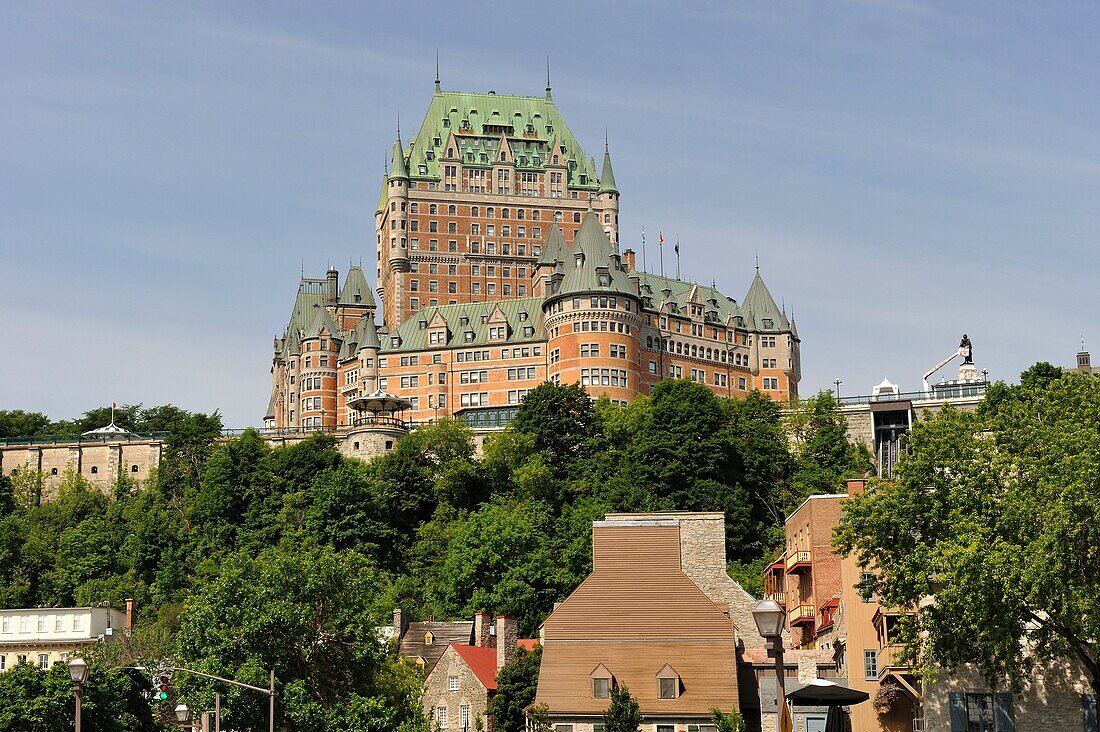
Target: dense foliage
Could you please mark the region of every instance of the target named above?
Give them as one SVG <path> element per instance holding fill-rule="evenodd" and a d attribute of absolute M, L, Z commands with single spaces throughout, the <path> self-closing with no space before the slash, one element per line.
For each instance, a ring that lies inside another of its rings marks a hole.
<path fill-rule="evenodd" d="M 1066 656 L 1080 660 L 1096 687 L 1100 654 L 1100 574 L 1096 548 L 1100 545 L 1100 379 L 1039 364 L 1024 373 L 1018 386 L 994 385 L 976 414 L 946 408 L 913 429 L 907 457 L 898 465 L 895 482 L 875 482 L 864 495 L 848 501 L 836 539 L 840 548 L 879 570 L 875 589 L 885 604 L 913 610 L 912 620 L 902 626 L 908 655 L 928 672 L 976 662 L 989 678 L 1018 684 L 1028 680 L 1033 665 Z"/>
<path fill-rule="evenodd" d="M 727 549 L 733 573 L 755 583 L 782 536 L 782 517 L 810 493 L 841 488 L 840 479 L 862 473 L 865 457 L 844 439 L 844 424 L 832 401 L 820 396 L 798 412 L 798 439 L 791 440 L 778 404 L 758 393 L 741 400 L 721 399 L 699 383 L 669 380 L 625 407 L 589 399 L 581 387 L 543 384 L 528 395 L 512 425 L 475 452 L 472 431 L 450 419 L 418 430 L 398 442 L 393 452 L 367 462 L 342 457 L 332 437 L 318 435 L 297 444 L 271 448 L 256 431 L 221 440 L 219 417 L 165 408 L 121 410 L 115 421 L 137 430 L 163 426 L 167 434 L 161 467 L 141 485 L 122 480 L 107 497 L 73 474 L 65 475 L 55 500 L 41 504 L 35 486 L 42 479 L 28 470 L 0 483 L 0 601 L 7 606 L 68 605 L 137 599 L 139 625 L 120 658 L 170 658 L 185 666 L 265 687 L 270 668 L 276 672 L 279 722 L 296 731 L 422 729 L 418 675 L 395 661 L 373 628 L 389 625 L 392 608 L 399 605 L 416 617 L 469 618 L 477 609 L 517 617 L 522 635 L 533 635 L 542 620 L 591 570 L 591 522 L 615 511 L 692 510 L 723 511 L 727 518 Z M 214 690 L 224 693 L 226 723 L 243 729 L 266 725 L 265 697 L 181 675 L 175 690 L 193 709 L 209 708 Z M 522 726 L 515 712 L 532 699 L 538 655 L 523 655 L 509 673 L 500 704 L 509 706 L 502 725 Z M 0 428 L 43 422 L 24 413 L 0 412 Z M 69 429 L 106 421 L 91 412 Z M 46 420 L 39 433 L 60 428 Z"/>

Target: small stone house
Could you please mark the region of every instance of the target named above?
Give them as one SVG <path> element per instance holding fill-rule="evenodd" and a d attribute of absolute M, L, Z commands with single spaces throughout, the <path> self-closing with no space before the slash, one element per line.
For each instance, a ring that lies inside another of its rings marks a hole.
<path fill-rule="evenodd" d="M 512 660 L 519 645 L 531 646 L 529 642 L 521 642 L 518 638 L 517 623 L 515 619 L 503 616 L 497 617 L 494 626 L 487 613 L 479 612 L 474 616 L 472 644 L 452 643 L 447 645 L 425 681 L 423 699 L 424 708 L 433 729 L 469 732 L 479 729 L 491 732 L 493 725 L 488 710 L 489 703 L 497 689 L 496 677 L 499 669 Z"/>

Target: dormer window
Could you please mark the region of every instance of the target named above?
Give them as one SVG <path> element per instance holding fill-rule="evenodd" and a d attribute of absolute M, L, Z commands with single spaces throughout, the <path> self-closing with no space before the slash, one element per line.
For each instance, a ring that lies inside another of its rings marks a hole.
<path fill-rule="evenodd" d="M 765 329 L 769 329 L 773 328 L 773 323 L 775 322 L 771 319 L 764 318 L 766 319 L 763 319 L 763 326 Z"/>
<path fill-rule="evenodd" d="M 598 282 L 599 286 L 604 287 L 610 286 L 610 278 L 609 274 L 603 273 L 598 274 Z"/>
<path fill-rule="evenodd" d="M 394 335 L 391 339 L 391 344 L 394 348 L 401 346 L 401 341 L 400 336 Z"/>
<path fill-rule="evenodd" d="M 418 321 L 419 327 L 421 329 L 426 329 L 428 324 L 426 320 L 422 319 Z"/>
<path fill-rule="evenodd" d="M 528 318 L 528 313 L 525 311 L 521 311 L 518 315 L 520 322 L 525 322 Z"/>
<path fill-rule="evenodd" d="M 469 318 L 466 316 L 462 316 L 460 319 L 460 325 L 465 326 L 469 324 Z"/>
<path fill-rule="evenodd" d="M 678 674 L 670 665 L 666 664 L 657 674 L 658 696 L 659 699 L 675 699 L 679 697 L 681 693 L 681 680 Z"/>
<path fill-rule="evenodd" d="M 600 664 L 591 672 L 590 677 L 592 688 L 592 698 L 599 699 L 608 699 L 614 682 L 614 677 L 604 664 Z"/>
<path fill-rule="evenodd" d="M 580 269 L 583 265 L 584 258 L 583 254 L 579 253 L 575 255 L 575 268 Z"/>
<path fill-rule="evenodd" d="M 433 632 L 427 631 L 424 636 L 424 645 L 433 645 L 435 640 Z"/>
<path fill-rule="evenodd" d="M 481 323 L 484 324 L 488 323 L 489 318 L 489 314 L 482 314 L 481 317 Z"/>

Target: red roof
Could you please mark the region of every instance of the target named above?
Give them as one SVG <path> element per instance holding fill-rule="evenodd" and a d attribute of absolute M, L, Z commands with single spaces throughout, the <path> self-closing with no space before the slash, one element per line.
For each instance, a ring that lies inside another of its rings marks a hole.
<path fill-rule="evenodd" d="M 488 691 L 495 691 L 497 687 L 496 679 L 497 669 L 496 648 L 478 647 L 468 645 L 450 644 L 467 665 L 471 669 Z"/>
<path fill-rule="evenodd" d="M 533 651 L 535 646 L 540 644 L 540 640 L 536 638 L 532 639 L 519 639 L 517 642 L 517 648 L 521 648 L 529 652 Z"/>

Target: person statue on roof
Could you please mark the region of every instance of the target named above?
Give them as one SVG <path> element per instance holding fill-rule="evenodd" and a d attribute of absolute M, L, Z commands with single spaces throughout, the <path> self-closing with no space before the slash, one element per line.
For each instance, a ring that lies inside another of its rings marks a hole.
<path fill-rule="evenodd" d="M 959 354 L 964 357 L 964 364 L 973 364 L 972 348 L 972 344 L 966 333 L 962 337 L 959 347 Z"/>

